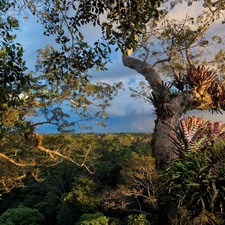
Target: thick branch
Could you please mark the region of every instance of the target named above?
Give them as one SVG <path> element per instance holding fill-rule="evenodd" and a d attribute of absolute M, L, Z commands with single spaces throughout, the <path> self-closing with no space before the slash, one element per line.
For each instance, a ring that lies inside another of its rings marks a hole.
<path fill-rule="evenodd" d="M 27 163 L 21 163 L 17 162 L 11 158 L 2 153 L 0 153 L 0 158 L 4 159 L 9 162 L 15 165 L 15 166 L 22 167 L 31 167 L 36 165 L 35 162 Z"/>
<path fill-rule="evenodd" d="M 130 68 L 135 70 L 142 75 L 143 75 L 150 85 L 154 92 L 157 92 L 157 87 L 162 84 L 162 80 L 160 76 L 156 71 L 153 66 L 149 65 L 147 62 L 131 57 L 123 55 L 123 58 L 122 58 L 124 66 L 126 66 Z"/>
<path fill-rule="evenodd" d="M 77 162 L 70 157 L 62 154 L 59 152 L 55 150 L 51 150 L 42 146 L 38 145 L 37 148 L 42 151 L 47 153 L 51 158 L 55 159 L 55 157 L 58 157 L 62 159 L 66 160 L 73 163 L 74 164 L 80 167 L 83 167 L 87 169 L 89 173 L 93 174 L 93 170 L 92 172 L 90 169 L 85 163 L 87 159 L 88 154 L 90 150 L 90 148 L 84 156 L 84 159 L 82 163 L 81 164 Z"/>

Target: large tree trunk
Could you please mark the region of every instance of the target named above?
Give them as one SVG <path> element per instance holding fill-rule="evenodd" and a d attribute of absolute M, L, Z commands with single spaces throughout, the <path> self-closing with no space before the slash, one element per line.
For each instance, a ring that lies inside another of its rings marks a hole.
<path fill-rule="evenodd" d="M 185 76 L 180 78 L 176 76 L 174 78 L 174 85 L 179 91 L 175 93 L 171 90 L 171 86 L 165 83 L 161 80 L 160 76 L 152 66 L 138 59 L 127 56 L 123 56 L 123 61 L 124 65 L 135 70 L 142 75 L 143 75 L 150 85 L 152 89 L 152 95 L 151 100 L 154 106 L 157 117 L 155 125 L 154 134 L 153 149 L 155 156 L 157 170 L 164 170 L 179 156 L 174 153 L 172 144 L 170 141 L 169 136 L 173 135 L 178 122 L 183 113 L 194 109 L 201 110 L 212 109 L 216 110 L 220 109 L 225 110 L 225 87 L 223 81 L 218 80 L 214 74 L 203 67 L 190 67 L 186 72 Z M 165 224 L 172 224 L 174 213 L 177 209 L 177 205 L 170 205 L 166 207 L 166 213 L 167 219 Z"/>
<path fill-rule="evenodd" d="M 127 56 L 123 56 L 123 61 L 124 65 L 130 68 L 134 69 L 139 73 L 143 75 L 150 85 L 152 89 L 154 97 L 153 105 L 154 105 L 157 116 L 154 132 L 154 137 L 153 150 L 155 155 L 156 161 L 156 166 L 158 170 L 166 169 L 169 165 L 177 156 L 173 151 L 171 147 L 172 147 L 167 134 L 172 134 L 172 128 L 175 128 L 179 119 L 183 113 L 192 108 L 189 99 L 193 100 L 189 93 L 185 93 L 185 99 L 184 97 L 184 93 L 180 93 L 176 95 L 171 95 L 170 91 L 171 90 L 167 89 L 160 76 L 157 72 L 152 66 L 145 62 L 138 59 Z"/>
<path fill-rule="evenodd" d="M 187 72 L 185 83 L 181 80 L 179 80 L 181 86 L 177 86 L 180 92 L 172 93 L 170 85 L 163 82 L 159 74 L 153 67 L 144 61 L 124 55 L 123 60 L 124 65 L 135 70 L 142 75 L 143 75 L 150 85 L 152 89 L 152 95 L 151 100 L 154 106 L 157 117 L 154 132 L 154 141 L 153 150 L 155 154 L 157 170 L 166 169 L 177 156 L 174 153 L 168 136 L 173 133 L 173 130 L 176 126 L 178 121 L 182 114 L 194 109 L 199 110 L 206 110 L 212 109 L 216 110 L 220 109 L 225 110 L 225 88 L 223 82 L 219 81 L 213 73 L 202 67 L 191 67 Z M 189 89 L 185 90 L 183 85 L 189 85 Z"/>
<path fill-rule="evenodd" d="M 157 170 L 159 170 L 166 169 L 172 162 L 172 161 L 178 157 L 177 154 L 174 153 L 172 144 L 169 140 L 169 136 L 167 135 L 172 135 L 173 133 L 172 128 L 176 127 L 179 119 L 185 111 L 185 107 L 182 106 L 181 102 L 181 98 L 177 96 L 176 98 L 170 99 L 169 108 L 170 106 L 170 111 L 169 115 L 167 114 L 162 117 L 158 117 L 156 121 L 154 132 L 154 145 L 153 145 L 156 162 L 156 166 Z"/>

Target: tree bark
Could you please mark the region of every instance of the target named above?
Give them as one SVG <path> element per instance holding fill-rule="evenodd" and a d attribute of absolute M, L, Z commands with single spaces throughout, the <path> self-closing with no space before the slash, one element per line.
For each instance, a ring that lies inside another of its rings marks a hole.
<path fill-rule="evenodd" d="M 172 132 L 172 128 L 175 128 L 179 119 L 185 111 L 186 107 L 184 107 L 186 106 L 181 104 L 182 100 L 181 96 L 171 99 L 169 100 L 171 100 L 169 104 L 170 110 L 171 110 L 169 115 L 166 115 L 162 117 L 158 117 L 156 121 L 154 132 L 154 141 L 153 145 L 156 162 L 156 169 L 158 170 L 162 170 L 168 168 L 168 166 L 179 156 L 173 152 L 172 144 L 169 140 L 169 134 L 171 135 L 173 131 Z"/>
<path fill-rule="evenodd" d="M 160 76 L 155 69 L 155 68 L 150 65 L 146 62 L 129 56 L 123 55 L 122 61 L 123 59 L 123 64 L 128 67 L 135 70 L 139 73 L 142 74 L 151 86 L 152 90 L 155 92 L 157 92 L 158 86 L 162 84 L 162 80 Z"/>
<path fill-rule="evenodd" d="M 155 124 L 153 149 L 156 161 L 156 166 L 157 170 L 161 170 L 165 169 L 169 166 L 172 161 L 178 157 L 173 151 L 168 135 L 172 133 L 172 128 L 175 128 L 179 119 L 186 111 L 203 107 L 202 98 L 196 92 L 194 96 L 192 92 L 186 91 L 181 92 L 174 95 L 168 91 L 167 96 L 164 98 L 161 96 L 167 92 L 160 91 L 165 89 L 163 82 L 159 74 L 154 68 L 154 67 L 145 62 L 138 59 L 127 56 L 123 56 L 123 61 L 124 65 L 130 68 L 135 70 L 142 75 L 143 75 L 150 85 L 154 94 L 156 103 L 152 105 L 154 105 L 156 111 L 157 117 Z"/>

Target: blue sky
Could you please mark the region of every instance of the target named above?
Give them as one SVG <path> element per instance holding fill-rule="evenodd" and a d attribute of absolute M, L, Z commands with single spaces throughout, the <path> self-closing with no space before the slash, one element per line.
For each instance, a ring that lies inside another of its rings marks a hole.
<path fill-rule="evenodd" d="M 86 124 L 94 127 L 90 132 L 105 133 L 136 132 L 153 132 L 155 116 L 153 113 L 153 106 L 141 100 L 135 100 L 130 97 L 131 93 L 127 87 L 137 87 L 140 81 L 144 81 L 144 78 L 135 71 L 128 68 L 124 67 L 121 60 L 122 56 L 120 52 L 113 52 L 111 56 L 112 63 L 108 65 L 108 71 L 92 72 L 93 80 L 96 81 L 104 81 L 111 84 L 115 82 L 122 81 L 126 91 L 120 91 L 118 95 L 113 100 L 111 103 L 111 107 L 107 110 L 110 119 L 106 121 L 106 128 L 96 125 L 92 122 Z M 43 28 L 40 24 L 36 23 L 34 19 L 30 19 L 21 21 L 21 26 L 20 31 L 17 35 L 18 37 L 17 41 L 22 44 L 22 45 L 25 50 L 24 59 L 26 60 L 29 70 L 33 70 L 36 62 L 36 51 L 39 49 L 44 47 L 49 44 L 54 45 L 54 37 L 47 37 L 43 36 Z M 100 37 L 99 29 L 89 26 L 85 26 L 81 31 L 85 34 L 86 40 L 92 42 L 96 40 Z M 213 115 L 208 112 L 194 112 L 195 115 L 199 116 L 204 115 L 205 118 L 214 121 L 223 121 L 224 115 L 216 114 Z M 55 127 L 46 125 L 46 126 L 37 128 L 37 131 L 43 133 L 52 133 L 56 132 Z M 182 10 L 176 9 L 173 13 L 177 17 L 184 17 L 187 15 Z M 74 115 L 71 114 L 71 120 L 76 119 Z M 76 132 L 81 132 L 78 128 Z"/>
<path fill-rule="evenodd" d="M 120 52 L 112 52 L 111 57 L 112 63 L 108 63 L 108 71 L 90 72 L 94 82 L 100 81 L 104 81 L 111 84 L 122 81 L 126 90 L 118 92 L 120 93 L 112 100 L 111 105 L 107 110 L 109 118 L 106 122 L 107 127 L 98 126 L 92 122 L 86 122 L 87 125 L 92 126 L 92 130 L 89 132 L 106 133 L 135 132 L 149 132 L 153 131 L 155 116 L 153 113 L 151 105 L 141 100 L 135 100 L 130 97 L 131 93 L 127 87 L 136 87 L 140 81 L 144 81 L 144 78 L 132 70 L 123 66 L 122 61 L 122 56 Z M 24 56 L 29 70 L 33 70 L 36 63 L 37 50 L 46 46 L 47 45 L 54 45 L 54 37 L 47 37 L 43 36 L 43 27 L 32 19 L 21 21 L 20 31 L 17 34 L 17 42 L 21 43 L 25 51 Z M 97 40 L 100 36 L 99 30 L 90 26 L 82 29 L 86 37 L 91 37 L 90 41 Z M 57 132 L 56 126 L 46 125 L 37 128 L 37 131 L 43 133 L 51 133 Z M 76 120 L 75 115 L 71 114 L 71 120 Z M 35 118 L 36 122 L 42 119 Z M 78 128 L 76 132 L 81 132 Z M 87 132 L 88 130 L 83 131 Z"/>

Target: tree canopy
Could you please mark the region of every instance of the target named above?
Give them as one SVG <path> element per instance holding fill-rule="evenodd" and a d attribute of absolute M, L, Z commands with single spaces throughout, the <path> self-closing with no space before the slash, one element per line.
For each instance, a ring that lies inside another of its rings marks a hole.
<path fill-rule="evenodd" d="M 90 171 L 87 158 L 90 157 L 92 146 L 87 146 L 86 154 L 80 157 L 76 152 L 62 146 L 55 148 L 44 146 L 41 135 L 36 133 L 36 127 L 46 124 L 55 125 L 60 132 L 71 132 L 78 128 L 87 128 L 80 121 L 93 120 L 104 126 L 104 120 L 108 118 L 106 111 L 110 101 L 122 86 L 121 82 L 111 85 L 102 82 L 93 84 L 90 80 L 89 69 L 106 70 L 106 64 L 110 61 L 111 45 L 117 44 L 118 48 L 124 52 L 126 48 L 135 48 L 137 41 L 135 37 L 145 29 L 145 25 L 149 18 L 158 16 L 157 5 L 159 1 L 58 1 L 36 1 L 20 0 L 16 1 L 6 0 L 0 2 L 1 14 L 1 75 L 1 100 L 0 104 L 1 112 L 1 150 L 0 157 L 3 167 L 1 178 L 1 189 L 8 191 L 12 188 L 23 185 L 22 180 L 30 171 L 38 180 L 39 166 L 51 166 L 64 160 L 68 160 L 76 165 L 85 167 Z M 55 40 L 54 46 L 47 46 L 37 51 L 37 63 L 35 72 L 29 72 L 23 57 L 24 50 L 20 44 L 15 41 L 17 37 L 15 33 L 23 19 L 29 19 L 34 18 L 45 27 L 43 34 L 47 36 L 53 36 Z M 102 40 L 96 40 L 92 46 L 85 41 L 85 37 L 79 30 L 80 26 L 90 24 L 94 26 L 100 26 L 102 30 Z M 70 110 L 79 118 L 74 121 L 70 119 Z M 38 122 L 35 122 L 34 117 L 38 117 Z M 8 167 L 13 167 L 9 172 Z"/>
<path fill-rule="evenodd" d="M 150 208 L 154 211 L 159 206 L 165 220 L 162 224 L 205 223 L 218 224 L 224 222 L 224 142 L 218 139 L 224 137 L 224 126 L 217 122 L 213 124 L 190 117 L 186 120 L 180 117 L 187 112 L 196 109 L 223 113 L 225 104 L 223 33 L 225 5 L 223 0 L 213 1 L 208 0 L 166 1 L 129 0 L 125 1 L 68 1 L 52 0 L 46 1 L 10 0 L 0 2 L 1 12 L 0 28 L 2 33 L 0 53 L 2 77 L 1 81 L 2 95 L 0 105 L 1 147 L 0 158 L 2 167 L 0 185 L 1 190 L 8 191 L 15 187 L 23 187 L 23 178 L 30 174 L 38 180 L 42 166 L 49 167 L 66 160 L 80 167 L 84 167 L 91 175 L 95 166 L 99 169 L 92 180 L 86 175 L 73 180 L 69 176 L 69 167 L 59 180 L 61 184 L 65 174 L 72 189 L 68 191 L 63 190 L 65 183 L 58 189 L 57 182 L 52 190 L 64 203 L 63 207 L 76 209 L 80 216 L 85 212 L 79 223 L 109 221 L 103 214 L 93 214 L 99 207 L 98 189 L 102 189 L 94 182 L 98 179 L 109 187 L 104 187 L 101 201 L 110 209 L 122 210 L 148 214 Z M 155 160 L 149 155 L 145 156 L 120 150 L 118 146 L 132 148 L 129 136 L 109 144 L 110 136 L 106 138 L 106 150 L 98 149 L 97 153 L 102 153 L 102 161 L 96 162 L 96 158 L 101 156 L 92 150 L 96 147 L 95 137 L 88 138 L 82 143 L 77 139 L 68 140 L 66 136 L 52 137 L 48 143 L 35 130 L 36 126 L 46 124 L 55 124 L 60 132 L 71 132 L 80 122 L 69 120 L 69 114 L 64 107 L 71 108 L 81 121 L 95 118 L 100 125 L 107 117 L 106 108 L 122 84 L 90 83 L 89 69 L 105 70 L 110 59 L 111 45 L 116 45 L 116 50 L 121 50 L 124 65 L 135 70 L 147 80 L 147 87 L 141 84 L 139 90 L 133 90 L 133 97 L 143 97 L 153 105 L 157 116 L 152 144 Z M 29 19 L 34 16 L 44 27 L 44 35 L 55 37 L 55 45 L 38 50 L 36 69 L 35 73 L 29 72 L 23 60 L 23 49 L 17 42 L 13 30 L 19 28 L 19 21 L 8 14 L 11 9 Z M 91 44 L 85 41 L 85 37 L 80 31 L 80 27 L 88 24 L 101 27 L 102 37 Z M 148 224 L 146 217 L 140 214 L 128 216 L 128 223 L 132 224 L 138 221 Z M 173 17 L 173 11 L 179 7 L 193 13 L 187 13 L 183 18 Z M 157 178 L 157 172 L 151 164 L 156 160 L 156 169 L 165 171 Z M 34 122 L 31 117 L 41 117 L 42 122 Z M 156 190 L 154 185 L 158 178 L 159 185 Z M 60 221 L 66 218 L 62 211 Z M 13 210 L 13 213 L 20 211 L 21 207 Z M 76 216 L 73 210 L 71 217 Z M 27 207 L 24 212 L 30 212 Z M 40 204 L 42 209 L 47 207 Z"/>
<path fill-rule="evenodd" d="M 171 142 L 167 136 L 173 128 L 177 127 L 179 119 L 183 114 L 192 110 L 210 110 L 218 113 L 223 111 L 225 100 L 223 56 L 224 37 L 222 32 L 224 21 L 224 5 L 223 1 L 187 1 L 187 4 L 177 5 L 173 2 L 161 4 L 161 9 L 163 13 L 161 19 L 149 21 L 147 31 L 139 38 L 140 48 L 132 57 L 124 55 L 123 58 L 124 65 L 135 70 L 144 76 L 147 81 L 148 86 L 147 91 L 141 84 L 139 90 L 134 90 L 133 97 L 145 96 L 146 100 L 153 104 L 157 118 L 155 128 L 155 154 L 158 169 L 166 168 L 177 156 L 172 150 Z M 182 19 L 176 18 L 172 13 L 178 6 L 183 13 L 186 8 L 187 12 Z M 195 11 L 197 5 L 199 10 Z"/>
<path fill-rule="evenodd" d="M 155 134 L 155 155 L 158 168 L 165 168 L 167 163 L 176 157 L 169 147 L 171 144 L 167 137 L 171 127 L 175 127 L 180 116 L 190 110 L 197 109 L 210 109 L 218 112 L 224 109 L 224 92 L 223 78 L 224 68 L 223 64 L 224 54 L 222 47 L 224 43 L 223 36 L 215 33 L 217 27 L 224 23 L 224 6 L 223 1 L 179 1 L 189 9 L 197 4 L 201 8 L 200 12 L 192 16 L 187 15 L 182 19 L 170 18 L 171 10 L 179 6 L 177 1 L 164 2 L 152 0 L 101 1 L 61 1 L 57 0 L 41 1 L 18 0 L 14 1 L 6 0 L 1 2 L 1 69 L 2 73 L 1 94 L 1 133 L 4 147 L 1 152 L 1 160 L 19 167 L 31 167 L 40 165 L 33 159 L 23 157 L 21 146 L 26 143 L 26 151 L 33 149 L 31 154 L 39 152 L 44 155 L 48 155 L 50 164 L 62 159 L 67 159 L 74 162 L 74 158 L 67 156 L 63 149 L 52 149 L 42 146 L 41 136 L 35 133 L 35 127 L 39 125 L 50 124 L 57 126 L 60 132 L 71 132 L 75 126 L 79 127 L 79 122 L 91 119 L 102 125 L 107 118 L 106 107 L 110 104 L 109 102 L 122 86 L 121 82 L 111 85 L 104 83 L 98 83 L 94 84 L 90 82 L 89 69 L 106 70 L 106 65 L 110 60 L 111 46 L 116 44 L 116 50 L 120 49 L 123 54 L 123 61 L 124 65 L 135 70 L 145 77 L 152 92 L 149 96 L 149 89 L 135 90 L 133 95 L 137 97 L 140 93 L 154 105 L 157 116 Z M 26 19 L 33 17 L 44 26 L 44 35 L 55 37 L 55 46 L 48 46 L 42 49 L 38 50 L 36 72 L 32 73 L 27 70 L 23 57 L 23 48 L 16 41 L 14 30 L 19 28 L 19 21 L 8 13 L 13 11 L 17 15 L 21 15 Z M 102 37 L 92 45 L 86 42 L 84 35 L 80 31 L 80 27 L 88 24 L 101 27 Z M 80 118 L 76 121 L 70 121 L 70 109 Z M 37 116 L 43 120 L 35 124 L 31 118 Z M 15 143 L 15 148 L 8 149 L 8 142 Z M 215 45 L 219 50 L 215 53 Z M 97 110 L 90 110 L 91 106 Z M 210 65 L 210 69 L 205 67 Z M 164 77 L 168 77 L 165 82 Z M 165 140 L 162 144 L 161 140 Z"/>

